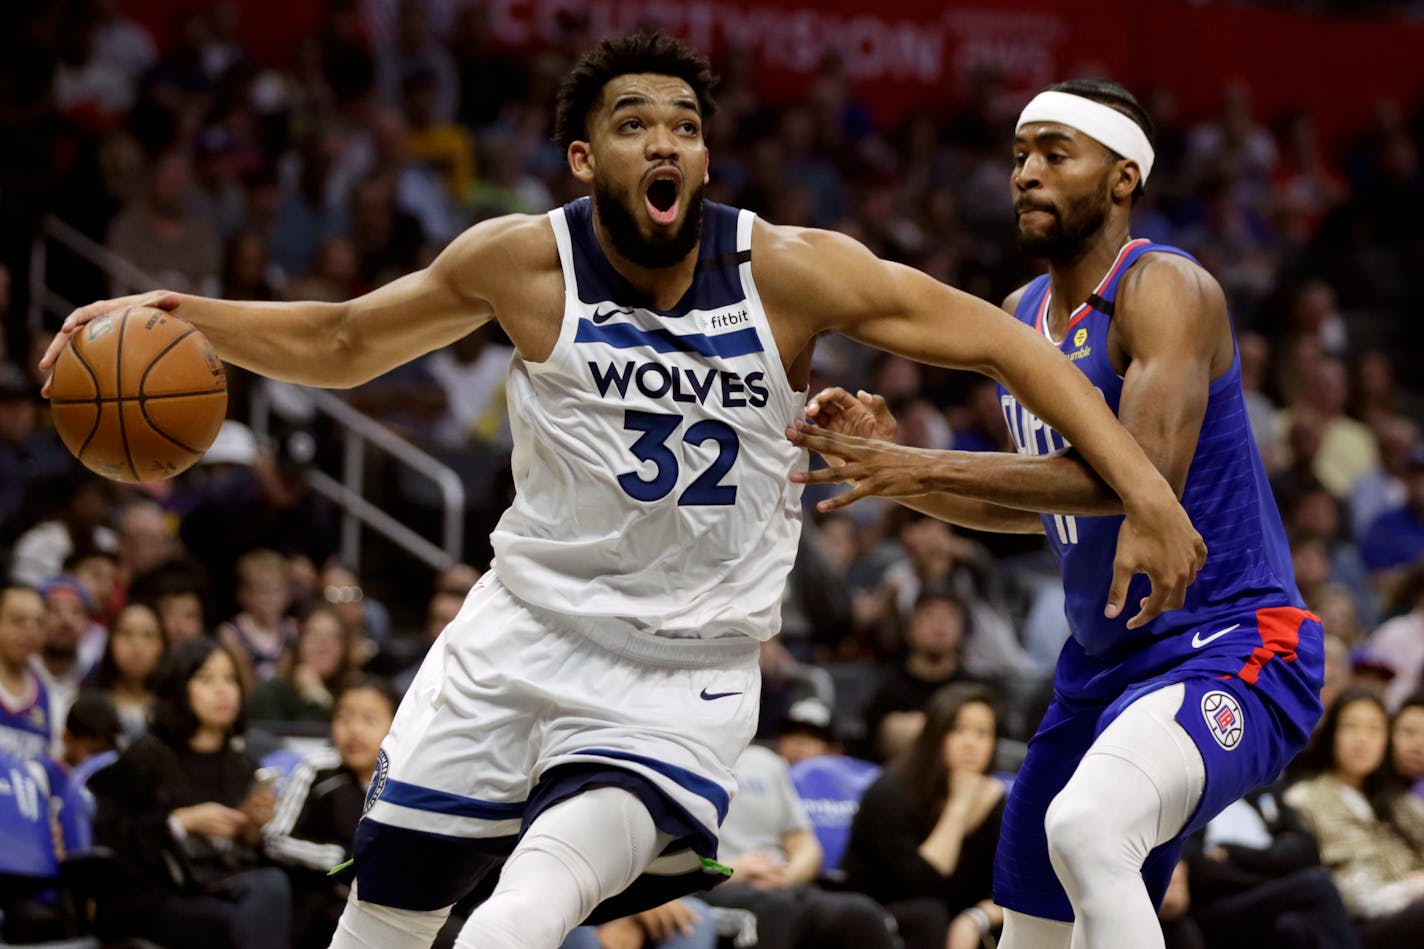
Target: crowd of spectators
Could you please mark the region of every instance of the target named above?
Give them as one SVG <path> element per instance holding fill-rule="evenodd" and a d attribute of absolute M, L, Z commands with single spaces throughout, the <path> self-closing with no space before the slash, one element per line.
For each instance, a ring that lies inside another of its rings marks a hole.
<path fill-rule="evenodd" d="M 35 338 L 10 310 L 10 272 L 0 269 L 0 563 L 13 583 L 0 598 L 0 752 L 22 761 L 53 760 L 43 786 L 88 785 L 98 841 L 117 850 L 135 912 L 100 918 L 101 931 L 181 946 L 184 934 L 219 927 L 234 944 L 275 945 L 242 927 L 283 921 L 296 945 L 323 945 L 347 881 L 318 873 L 344 859 L 379 736 L 424 650 L 456 612 L 479 570 L 462 565 L 431 578 L 379 544 L 363 564 L 338 561 L 338 512 L 307 485 L 305 465 L 326 463 L 341 436 L 320 426 L 296 386 L 271 393 L 280 432 L 307 431 L 319 448 L 301 456 L 243 426 L 255 380 L 233 369 L 231 419 L 203 464 L 174 481 L 126 488 L 85 475 L 58 442 L 35 395 Z M 1327 628 L 1327 722 L 1297 784 L 1250 800 L 1190 850 L 1165 910 L 1173 940 L 1241 943 L 1392 946 L 1419 918 L 1424 876 L 1424 702 L 1417 698 L 1424 660 L 1424 401 L 1412 356 L 1422 338 L 1408 308 L 1424 288 L 1424 239 L 1411 221 L 1424 196 L 1419 154 L 1424 123 L 1400 102 L 1373 103 L 1348 142 L 1322 142 L 1307 107 L 1259 117 L 1244 84 L 1225 89 L 1215 114 L 1180 116 L 1167 89 L 1137 90 L 1157 122 L 1154 183 L 1135 211 L 1134 234 L 1184 246 L 1219 278 L 1232 306 L 1253 429 L 1287 525 L 1299 588 Z M 541 212 L 580 193 L 548 138 L 553 88 L 594 36 L 571 14 L 548 49 L 517 58 L 495 43 L 480 4 L 464 4 L 438 29 L 418 0 L 382 5 L 330 0 L 321 27 L 285 62 L 256 62 L 241 46 L 242 4 L 221 0 L 186 12 L 163 47 L 114 0 L 20 4 L 5 35 L 0 179 L 37 204 L 6 224 L 5 248 L 29 243 L 24 223 L 50 211 L 171 288 L 248 299 L 346 299 L 421 264 L 470 223 L 506 212 Z M 765 945 L 830 945 L 818 925 L 844 933 L 895 932 L 908 945 L 971 946 L 1000 920 L 985 885 L 1003 784 L 1046 703 L 1050 670 L 1067 631 L 1057 573 L 1039 538 L 975 534 L 875 500 L 818 516 L 808 490 L 806 531 L 784 604 L 784 635 L 764 648 L 763 743 L 780 737 L 787 764 L 751 753 L 739 887 L 576 937 L 605 945 L 710 945 L 727 932 L 761 930 Z M 777 223 L 829 226 L 952 284 L 997 302 L 1035 271 L 1013 248 L 1007 132 L 1022 98 L 986 70 L 967 96 L 882 129 L 833 58 L 801 102 L 773 103 L 758 94 L 753 61 L 735 49 L 720 56 L 719 112 L 707 126 L 717 161 L 707 197 L 758 211 Z M 507 500 L 509 431 L 502 383 L 511 347 L 493 326 L 344 395 L 352 405 L 455 466 L 470 486 L 468 560 L 487 562 L 486 532 Z M 993 384 L 828 339 L 817 349 L 812 385 L 842 384 L 885 394 L 910 445 L 1011 451 Z M 808 762 L 845 753 L 869 763 L 840 798 L 797 800 L 784 783 Z M 291 770 L 278 801 L 259 769 L 292 735 L 330 739 L 331 746 Z M 374 465 L 366 493 L 418 524 L 427 504 L 395 473 Z M 104 297 L 109 285 L 76 261 L 58 260 L 47 280 L 71 300 Z M 1245 930 L 1240 920 L 1290 880 L 1315 897 Z M 55 926 L 29 895 L 5 892 L 5 926 Z M 837 818 L 841 839 L 805 847 Z M 872 816 L 848 824 L 862 791 Z M 1000 756 L 982 762 L 985 729 Z M 285 908 L 252 915 L 249 900 Z"/>

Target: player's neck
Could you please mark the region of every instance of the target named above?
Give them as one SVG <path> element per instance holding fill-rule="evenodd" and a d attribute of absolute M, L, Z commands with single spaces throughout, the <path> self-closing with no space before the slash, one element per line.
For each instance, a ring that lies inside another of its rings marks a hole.
<path fill-rule="evenodd" d="M 23 698 L 28 695 L 31 681 L 28 665 L 22 664 L 17 666 L 7 662 L 0 662 L 0 687 L 13 697 Z"/>
<path fill-rule="evenodd" d="M 1129 223 L 1125 218 L 1120 221 L 1110 221 L 1087 241 L 1079 253 L 1069 260 L 1054 261 L 1049 265 L 1052 296 L 1048 314 L 1049 327 L 1055 338 L 1060 337 L 1074 311 L 1086 301 L 1109 271 L 1122 248 L 1130 240 Z"/>
<path fill-rule="evenodd" d="M 598 242 L 606 258 L 616 271 L 655 308 L 661 310 L 671 310 L 683 297 L 692 283 L 696 268 L 700 243 L 694 246 L 685 258 L 672 266 L 664 267 L 648 267 L 637 263 L 619 254 L 607 232 L 595 213 L 594 231 Z"/>

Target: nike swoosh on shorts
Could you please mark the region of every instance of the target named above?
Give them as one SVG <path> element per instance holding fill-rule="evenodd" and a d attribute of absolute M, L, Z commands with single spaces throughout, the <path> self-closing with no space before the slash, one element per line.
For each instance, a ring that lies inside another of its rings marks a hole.
<path fill-rule="evenodd" d="M 1193 648 L 1200 648 L 1227 634 L 1239 628 L 1240 624 L 1238 623 L 1203 638 L 1199 632 L 1193 634 L 1192 644 Z"/>

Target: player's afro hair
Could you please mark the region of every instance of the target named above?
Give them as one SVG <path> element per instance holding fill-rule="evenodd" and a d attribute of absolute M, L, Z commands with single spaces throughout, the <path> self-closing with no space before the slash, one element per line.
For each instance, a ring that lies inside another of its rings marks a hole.
<path fill-rule="evenodd" d="M 704 119 L 714 114 L 716 107 L 711 95 L 716 79 L 705 56 L 664 32 L 644 30 L 639 32 L 610 37 L 581 56 L 561 85 L 557 95 L 553 141 L 565 153 L 572 142 L 588 140 L 587 121 L 589 115 L 599 103 L 604 88 L 611 79 L 623 75 L 645 73 L 678 77 L 687 82 L 696 96 L 700 113 Z"/>
<path fill-rule="evenodd" d="M 1110 107 L 1128 116 L 1142 129 L 1149 142 L 1155 148 L 1155 126 L 1147 111 L 1129 90 L 1120 84 L 1111 80 L 1099 78 L 1084 78 L 1070 80 L 1049 86 L 1046 91 L 1061 92 L 1082 97 Z M 1133 196 L 1134 202 L 1143 192 L 1143 186 L 1140 182 Z M 1118 161 L 1124 157 L 1109 149 Z"/>

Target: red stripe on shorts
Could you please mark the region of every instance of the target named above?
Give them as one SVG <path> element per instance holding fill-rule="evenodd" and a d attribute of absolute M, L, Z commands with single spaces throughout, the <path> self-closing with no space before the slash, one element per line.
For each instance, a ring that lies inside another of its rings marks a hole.
<path fill-rule="evenodd" d="M 1293 607 L 1274 607 L 1257 610 L 1256 615 L 1261 644 L 1256 648 L 1236 677 L 1250 685 L 1255 684 L 1263 667 L 1273 658 L 1277 657 L 1287 662 L 1295 661 L 1300 627 L 1307 618 L 1319 622 L 1318 617 L 1307 611 Z"/>

